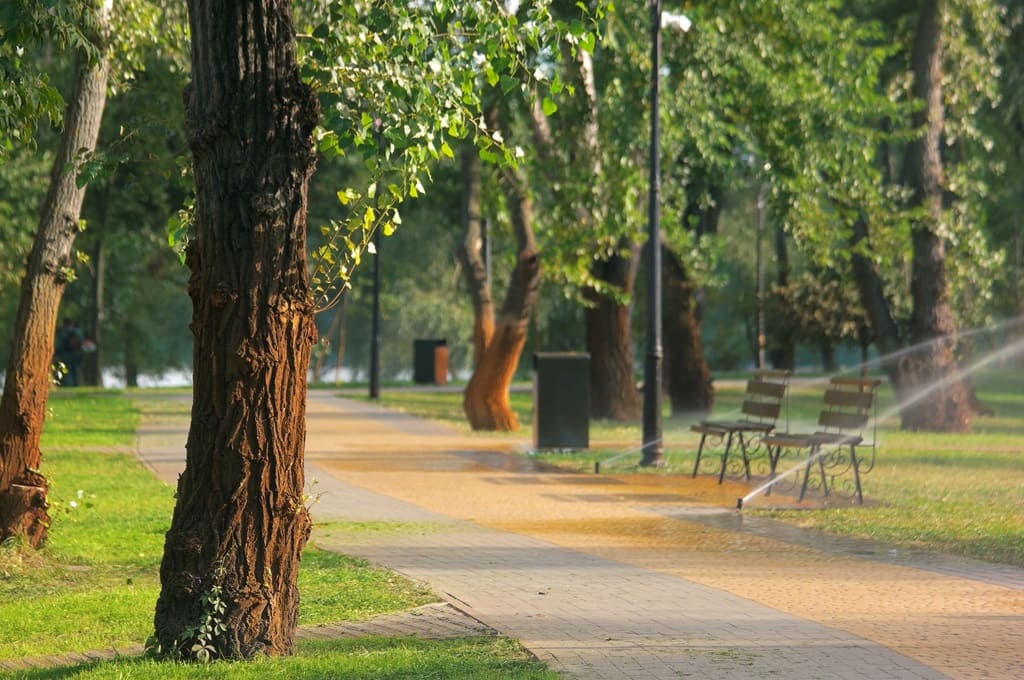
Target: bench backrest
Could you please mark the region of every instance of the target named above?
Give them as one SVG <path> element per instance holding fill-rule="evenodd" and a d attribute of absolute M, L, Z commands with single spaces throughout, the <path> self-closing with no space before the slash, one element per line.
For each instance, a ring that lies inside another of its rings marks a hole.
<path fill-rule="evenodd" d="M 844 378 L 836 377 L 831 379 L 830 384 L 824 395 L 825 408 L 820 412 L 818 424 L 828 432 L 848 433 L 861 431 L 868 423 L 876 404 L 876 391 L 882 380 L 866 378 Z"/>
<path fill-rule="evenodd" d="M 755 422 L 773 425 L 779 416 L 786 393 L 791 372 L 787 371 L 767 370 L 759 370 L 754 372 L 753 378 L 748 380 L 741 410 L 744 418 Z"/>

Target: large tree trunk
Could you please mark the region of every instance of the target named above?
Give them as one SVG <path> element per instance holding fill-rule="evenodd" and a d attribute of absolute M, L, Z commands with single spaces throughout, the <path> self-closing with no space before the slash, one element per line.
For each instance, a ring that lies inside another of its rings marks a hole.
<path fill-rule="evenodd" d="M 972 402 L 968 387 L 960 380 L 954 351 L 956 328 L 948 300 L 948 286 L 945 269 L 945 242 L 940 234 L 943 218 L 943 173 L 941 153 L 944 118 L 942 94 L 942 21 L 940 0 L 930 0 L 922 6 L 913 53 L 914 93 L 925 104 L 915 121 L 925 126 L 924 136 L 913 141 L 908 149 L 903 170 L 904 183 L 912 189 L 912 207 L 923 209 L 923 216 L 914 229 L 911 291 L 913 306 L 910 328 L 910 342 L 917 349 L 904 358 L 900 372 L 902 392 L 906 394 L 934 388 L 927 398 L 914 401 L 901 409 L 902 428 L 944 431 L 963 431 L 970 427 Z"/>
<path fill-rule="evenodd" d="M 39 471 L 41 459 L 39 446 L 51 378 L 55 329 L 60 301 L 68 281 L 72 246 L 79 229 L 79 220 L 85 189 L 77 185 L 76 160 L 83 150 L 89 152 L 95 149 L 105 103 L 109 64 L 104 49 L 102 58 L 91 66 L 82 53 L 76 56 L 74 89 L 68 106 L 59 148 L 55 157 L 49 186 L 22 285 L 0 410 L 0 541 L 18 535 L 26 537 L 30 544 L 37 547 L 45 542 L 49 525 L 47 506 L 48 482 Z M 98 30 L 103 34 L 108 26 L 110 5 L 108 1 L 98 15 Z"/>
<path fill-rule="evenodd" d="M 196 180 L 195 238 L 187 249 L 194 344 L 194 395 L 185 469 L 179 479 L 175 507 L 161 565 L 161 590 L 155 613 L 156 636 L 162 651 L 187 657 L 247 658 L 260 653 L 278 655 L 292 652 L 299 600 L 297 577 L 301 553 L 310 531 L 310 516 L 303 502 L 306 377 L 316 333 L 306 263 L 307 187 L 315 162 L 312 133 L 320 114 L 315 96 L 299 79 L 291 5 L 287 0 L 189 1 L 193 79 L 185 92 L 186 121 Z M 205 623 L 214 626 L 209 635 L 196 630 Z"/>
<path fill-rule="evenodd" d="M 663 247 L 663 329 L 666 347 L 664 368 L 666 389 L 669 395 L 673 414 L 693 413 L 707 414 L 713 406 L 714 394 L 710 371 L 705 358 L 702 344 L 700 320 L 697 313 L 694 283 L 688 276 L 681 259 L 668 247 Z"/>
<path fill-rule="evenodd" d="M 512 431 L 518 429 L 518 420 L 509 402 L 509 388 L 525 344 L 529 322 L 535 306 L 540 280 L 540 264 L 532 228 L 533 210 L 526 183 L 513 171 L 505 171 L 502 184 L 517 242 L 517 260 L 500 313 L 488 332 L 488 309 L 491 305 L 483 260 L 479 245 L 479 171 L 469 171 L 466 181 L 467 192 L 476 191 L 476 198 L 468 197 L 466 208 L 466 223 L 467 233 L 461 255 L 474 304 L 475 319 L 474 342 L 474 371 L 464 391 L 463 406 L 470 426 L 476 430 Z"/>
<path fill-rule="evenodd" d="M 664 375 L 673 413 L 708 413 L 713 406 L 714 394 L 711 376 L 702 345 L 701 329 L 703 310 L 700 300 L 702 296 L 688 274 L 682 259 L 667 247 L 663 247 L 663 295 Z M 709 181 L 708 175 L 697 175 L 688 189 L 687 204 L 683 219 L 685 228 L 693 230 L 699 240 L 703 235 L 717 233 L 722 206 L 723 191 L 719 182 Z M 705 204 L 704 193 L 711 199 Z"/>
<path fill-rule="evenodd" d="M 640 417 L 642 404 L 634 370 L 634 355 L 630 321 L 631 307 L 593 289 L 589 289 L 584 293 L 590 304 L 585 311 L 586 347 L 590 357 L 591 417 L 622 421 L 636 420 Z M 624 256 L 612 255 L 609 259 L 595 262 L 591 269 L 593 276 L 629 296 L 633 293 L 641 247 L 624 241 L 619 245 L 628 253 Z"/>

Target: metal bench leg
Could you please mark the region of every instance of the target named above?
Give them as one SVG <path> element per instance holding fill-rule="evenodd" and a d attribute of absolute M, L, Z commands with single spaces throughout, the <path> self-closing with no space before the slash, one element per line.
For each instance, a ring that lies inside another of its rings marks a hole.
<path fill-rule="evenodd" d="M 830 495 L 830 490 L 827 483 L 827 476 L 824 461 L 824 456 L 819 457 L 817 461 L 822 481 L 823 491 L 823 495 L 827 497 Z"/>
<path fill-rule="evenodd" d="M 818 448 L 817 446 L 812 446 L 809 451 L 805 471 L 804 478 L 801 489 L 800 495 L 798 500 L 802 501 L 806 492 L 808 484 L 815 453 L 817 452 Z"/>
<path fill-rule="evenodd" d="M 781 445 L 774 448 L 776 453 L 772 454 L 772 447 L 768 446 L 767 450 L 768 454 L 770 467 L 769 478 L 773 482 L 769 484 L 766 489 L 765 495 L 769 496 L 771 493 L 776 475 L 777 464 L 779 459 L 781 456 Z"/>
<path fill-rule="evenodd" d="M 742 432 L 738 436 L 742 454 L 747 482 L 751 480 L 750 462 L 747 449 L 747 444 Z"/>
<path fill-rule="evenodd" d="M 692 476 L 694 479 L 697 476 L 702 453 L 705 443 L 707 437 L 707 433 L 703 433 L 700 440 L 697 454 Z"/>
<path fill-rule="evenodd" d="M 862 490 L 859 471 L 859 461 L 855 452 L 856 446 L 854 445 L 850 445 L 851 459 L 854 476 L 857 495 L 859 504 L 863 504 Z"/>
<path fill-rule="evenodd" d="M 724 476 L 726 471 L 728 455 L 732 444 L 734 433 L 730 432 L 728 435 L 725 448 L 722 455 L 721 467 L 718 478 L 718 483 L 723 484 Z"/>

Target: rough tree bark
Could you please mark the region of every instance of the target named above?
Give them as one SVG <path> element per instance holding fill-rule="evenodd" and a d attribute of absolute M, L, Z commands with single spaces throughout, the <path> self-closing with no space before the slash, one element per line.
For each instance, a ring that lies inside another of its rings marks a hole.
<path fill-rule="evenodd" d="M 912 58 L 915 96 L 923 102 L 923 107 L 916 115 L 915 122 L 924 127 L 924 134 L 908 146 L 902 170 L 902 182 L 912 190 L 911 207 L 920 209 L 921 217 L 914 226 L 912 249 L 910 348 L 903 348 L 877 273 L 868 259 L 856 254 L 853 265 L 861 296 L 871 321 L 880 354 L 893 357 L 882 364 L 901 403 L 901 428 L 910 430 L 961 431 L 970 428 L 974 398 L 971 388 L 961 379 L 954 352 L 956 327 L 948 299 L 948 284 L 945 271 L 945 243 L 939 232 L 943 216 L 943 172 L 941 152 L 944 117 L 942 93 L 942 17 L 940 0 L 929 0 L 921 7 Z M 855 225 L 853 238 L 855 245 L 870 237 L 863 216 Z M 925 398 L 917 398 L 927 389 L 931 390 Z"/>
<path fill-rule="evenodd" d="M 926 104 L 918 117 L 925 126 L 925 135 L 912 142 L 905 157 L 903 172 L 904 183 L 913 190 L 912 206 L 924 208 L 925 216 L 915 228 L 912 236 L 913 252 L 911 291 L 913 306 L 910 327 L 910 345 L 921 347 L 905 358 L 901 373 L 903 389 L 921 390 L 942 381 L 946 385 L 926 398 L 915 402 L 900 411 L 903 428 L 962 432 L 970 427 L 972 414 L 970 389 L 958 378 L 958 367 L 955 355 L 955 323 L 948 299 L 948 285 L 945 268 L 945 242 L 940 233 L 943 218 L 943 169 L 941 155 L 944 115 L 942 92 L 942 29 L 941 0 L 930 0 L 922 7 L 912 58 L 915 81 L 914 94 Z"/>
<path fill-rule="evenodd" d="M 585 329 L 586 347 L 590 357 L 591 417 L 621 421 L 637 420 L 640 416 L 642 404 L 634 370 L 634 356 L 630 322 L 631 306 L 592 289 L 587 289 L 584 294 L 590 304 L 585 311 Z M 612 255 L 609 259 L 595 262 L 590 269 L 594 277 L 618 289 L 626 296 L 633 295 L 641 248 L 637 245 L 623 240 L 620 245 L 627 255 Z"/>
<path fill-rule="evenodd" d="M 488 317 L 493 318 L 493 306 L 480 247 L 479 168 L 469 167 L 466 179 L 466 237 L 460 253 L 474 307 L 474 371 L 463 393 L 463 408 L 470 426 L 476 430 L 512 431 L 518 429 L 518 420 L 509 402 L 509 388 L 525 344 L 529 321 L 535 307 L 540 281 L 540 263 L 532 228 L 533 210 L 526 183 L 511 169 L 505 171 L 501 182 L 517 243 L 517 261 L 500 311 L 496 319 L 488 322 Z M 465 164 L 475 165 L 478 161 L 470 160 L 468 151 L 463 157 Z"/>
<path fill-rule="evenodd" d="M 94 151 L 105 105 L 109 63 L 104 49 L 100 60 L 92 65 L 80 52 L 76 57 L 74 87 L 64 122 L 64 129 L 53 165 L 50 182 L 22 284 L 3 394 L 0 404 L 0 542 L 12 536 L 24 536 L 30 545 L 38 547 L 46 541 L 49 524 L 47 509 L 48 481 L 39 471 L 41 456 L 39 445 L 52 373 L 55 329 L 60 302 L 67 283 L 73 243 L 79 231 L 79 219 L 86 188 L 77 186 L 77 164 L 82 152 Z M 100 44 L 109 24 L 110 0 L 106 0 L 97 16 Z"/>
<path fill-rule="evenodd" d="M 310 518 L 304 503 L 304 468 L 306 374 L 316 333 L 306 262 L 307 185 L 315 164 L 312 132 L 320 115 L 316 97 L 301 80 L 296 62 L 294 27 L 289 0 L 189 0 L 193 81 L 185 89 L 186 124 L 196 180 L 195 231 L 187 252 L 194 341 L 194 395 L 185 469 L 179 479 L 176 504 L 160 567 L 161 589 L 155 612 L 156 637 L 162 651 L 187 657 L 247 658 L 260 653 L 278 655 L 292 652 L 299 597 L 296 581 L 301 553 L 309 534 Z M 215 624 L 211 636 L 196 632 L 196 625 Z"/>

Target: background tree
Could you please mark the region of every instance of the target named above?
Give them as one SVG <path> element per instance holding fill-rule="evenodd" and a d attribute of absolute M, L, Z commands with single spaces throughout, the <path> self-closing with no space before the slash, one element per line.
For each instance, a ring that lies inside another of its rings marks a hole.
<path fill-rule="evenodd" d="M 95 147 L 105 103 L 109 63 L 105 48 L 101 48 L 98 56 L 81 49 L 76 52 L 74 86 L 64 119 L 64 130 L 51 172 L 49 189 L 44 203 L 23 282 L 0 409 L 0 541 L 15 535 L 25 536 L 31 545 L 37 546 L 45 541 L 49 524 L 47 502 L 48 482 L 39 471 L 41 455 L 39 445 L 50 383 L 56 321 L 61 296 L 72 273 L 71 248 L 80 229 L 79 216 L 85 192 L 84 183 L 79 181 L 79 171 L 85 158 Z M 109 23 L 111 1 L 107 0 L 94 15 L 92 39 L 102 46 Z"/>
<path fill-rule="evenodd" d="M 910 317 L 903 335 L 887 296 L 878 258 L 888 234 L 863 209 L 857 217 L 853 239 L 855 245 L 854 272 L 881 354 L 892 357 L 883 364 L 902 403 L 901 424 L 905 429 L 960 430 L 969 428 L 976 399 L 968 383 L 959 379 L 955 318 L 952 303 L 950 272 L 968 265 L 966 259 L 956 266 L 948 251 L 951 241 L 973 239 L 975 251 L 972 266 L 983 265 L 984 237 L 979 234 L 977 203 L 985 192 L 977 162 L 971 161 L 970 147 L 985 141 L 974 121 L 979 106 L 994 96 L 993 64 L 1002 32 L 997 5 L 987 2 L 949 2 L 926 0 L 909 15 L 885 16 L 889 21 L 911 25 L 912 44 L 905 53 L 912 84 L 907 94 L 920 104 L 911 121 L 917 130 L 905 148 L 899 180 L 905 191 L 910 230 Z M 888 180 L 895 180 L 892 148 L 883 146 L 883 172 Z M 943 148 L 964 151 L 967 162 L 950 163 L 943 159 Z M 914 399 L 921 389 L 938 386 L 929 400 Z M 957 64 L 951 71 L 943 67 L 948 61 Z"/>

